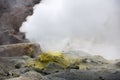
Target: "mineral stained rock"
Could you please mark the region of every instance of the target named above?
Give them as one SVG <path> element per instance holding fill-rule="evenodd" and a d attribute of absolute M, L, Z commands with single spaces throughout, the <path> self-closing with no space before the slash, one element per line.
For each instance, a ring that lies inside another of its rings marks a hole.
<path fill-rule="evenodd" d="M 47 65 L 51 68 L 42 69 L 38 69 L 37 67 L 37 69 L 30 67 L 28 67 L 25 65 L 27 61 L 31 61 L 36 60 L 36 58 L 32 58 L 28 56 L 20 56 L 16 57 L 0 57 L 0 80 L 6 80 L 4 79 L 13 80 L 45 80 L 43 79 L 52 80 L 120 80 L 120 68 L 115 66 L 117 65 L 112 63 L 108 59 L 108 63 L 104 62 L 107 60 L 105 60 L 101 57 L 99 57 L 100 61 L 98 60 L 98 56 L 93 56 L 95 57 L 90 56 L 85 57 L 85 56 L 81 58 L 87 60 L 88 61 L 84 61 L 86 65 L 89 68 L 82 70 L 84 69 L 79 69 L 72 67 L 65 69 L 61 68 L 57 68 L 60 67 L 52 64 Z"/>
<path fill-rule="evenodd" d="M 27 42 L 27 39 L 26 41 L 24 33 L 19 32 L 19 29 L 22 24 L 26 19 L 26 17 L 33 14 L 33 6 L 41 1 L 42 0 L 0 0 L 0 45 L 8 44 L 19 43 L 23 42 Z"/>
<path fill-rule="evenodd" d="M 15 57 L 20 56 L 26 55 L 32 57 L 36 56 L 41 52 L 39 44 L 31 43 L 20 43 L 16 44 L 2 45 L 0 47 L 0 57 L 14 57 L 17 56 Z"/>

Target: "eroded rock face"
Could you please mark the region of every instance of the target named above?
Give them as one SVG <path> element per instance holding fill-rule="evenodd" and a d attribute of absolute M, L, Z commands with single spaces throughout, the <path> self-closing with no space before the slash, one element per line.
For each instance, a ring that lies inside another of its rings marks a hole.
<path fill-rule="evenodd" d="M 0 45 L 9 44 L 17 43 L 26 42 L 24 33 L 20 33 L 19 30 L 20 27 L 25 20 L 28 15 L 32 15 L 33 11 L 33 6 L 41 1 L 42 0 L 0 0 Z"/>
<path fill-rule="evenodd" d="M 20 44 L 16 44 L 4 45 L 0 46 L 0 57 L 11 57 L 24 56 L 25 55 L 33 57 L 37 55 L 41 52 L 39 44 L 33 43 L 18 43 Z"/>

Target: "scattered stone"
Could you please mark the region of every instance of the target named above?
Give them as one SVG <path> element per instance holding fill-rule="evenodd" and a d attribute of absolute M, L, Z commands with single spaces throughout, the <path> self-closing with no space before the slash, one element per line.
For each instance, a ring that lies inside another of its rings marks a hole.
<path fill-rule="evenodd" d="M 12 77 L 19 77 L 20 75 L 30 71 L 32 69 L 28 68 L 22 68 L 18 69 L 14 69 L 9 71 L 9 75 Z"/>
<path fill-rule="evenodd" d="M 22 67 L 22 63 L 17 63 L 16 65 L 15 63 L 15 68 L 18 69 L 20 69 Z"/>
<path fill-rule="evenodd" d="M 100 76 L 99 79 L 100 80 L 106 80 L 104 78 Z"/>

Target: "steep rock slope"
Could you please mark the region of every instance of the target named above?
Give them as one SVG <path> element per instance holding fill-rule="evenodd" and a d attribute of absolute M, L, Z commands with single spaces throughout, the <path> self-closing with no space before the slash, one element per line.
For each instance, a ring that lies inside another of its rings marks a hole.
<path fill-rule="evenodd" d="M 24 33 L 20 33 L 19 31 L 20 25 L 21 27 L 22 22 L 24 22 L 27 16 L 32 15 L 33 11 L 33 6 L 41 1 L 42 0 L 0 0 L 0 45 L 8 44 L 19 43 L 26 42 Z"/>

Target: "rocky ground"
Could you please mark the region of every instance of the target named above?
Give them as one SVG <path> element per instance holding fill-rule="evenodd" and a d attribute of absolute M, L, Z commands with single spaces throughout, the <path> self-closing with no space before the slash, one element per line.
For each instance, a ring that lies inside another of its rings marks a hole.
<path fill-rule="evenodd" d="M 84 63 L 85 63 L 86 69 L 81 68 L 79 69 L 73 66 L 70 67 L 66 69 L 64 69 L 59 66 L 54 65 L 52 64 L 47 66 L 51 68 L 49 69 L 45 69 L 43 70 L 30 67 L 26 66 L 26 61 L 31 61 L 35 59 L 35 57 L 31 57 L 30 53 L 31 54 L 33 54 L 37 56 L 41 50 L 40 51 L 40 46 L 37 45 L 33 43 L 21 43 L 23 44 L 18 44 L 12 45 L 12 48 L 11 48 L 7 45 L 4 47 L 6 48 L 3 52 L 6 50 L 5 54 L 9 54 L 9 56 L 8 55 L 0 57 L 0 80 L 120 80 L 120 60 L 113 61 L 109 61 L 100 56 L 81 56 Z M 35 46 L 33 47 L 32 47 L 34 51 L 29 52 L 29 54 L 24 54 L 24 52 L 22 52 L 18 51 L 14 51 L 14 46 L 17 47 L 19 47 L 20 50 L 25 49 L 24 51 L 26 50 L 26 47 L 30 47 L 29 49 L 31 50 L 31 46 L 29 45 Z M 14 54 L 10 57 L 9 57 L 12 52 L 13 50 Z M 22 54 L 18 56 L 15 55 L 18 54 Z M 2 52 L 2 48 L 1 50 L 0 48 L 1 52 Z M 73 54 L 74 53 L 70 54 L 73 55 Z M 79 51 L 78 53 L 80 54 Z M 7 49 L 8 48 L 10 49 Z"/>
<path fill-rule="evenodd" d="M 28 67 L 24 67 L 21 65 L 25 64 L 26 60 L 30 60 L 34 59 L 27 56 L 22 56 L 24 57 L 7 57 L 1 58 L 0 63 L 1 64 L 0 67 L 1 71 L 0 69 L 0 80 L 120 80 L 120 66 L 115 65 L 119 63 L 114 64 L 106 63 L 101 64 L 98 62 L 96 60 L 94 64 L 94 61 L 92 62 L 88 65 L 87 65 L 89 68 L 85 70 L 75 68 L 63 69 L 59 68 L 55 66 L 51 65 L 49 65 L 55 68 L 51 70 L 44 70 L 36 69 Z"/>

